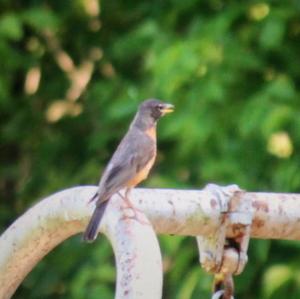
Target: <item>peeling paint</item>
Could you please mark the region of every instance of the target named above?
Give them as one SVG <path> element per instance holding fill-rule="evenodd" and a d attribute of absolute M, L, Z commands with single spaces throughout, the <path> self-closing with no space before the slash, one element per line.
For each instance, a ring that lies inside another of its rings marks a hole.
<path fill-rule="evenodd" d="M 130 194 L 133 205 L 139 209 L 138 216 L 132 211 L 124 211 L 120 197 L 114 196 L 107 208 L 107 212 L 99 229 L 108 236 L 113 247 L 116 256 L 117 268 L 116 299 L 157 299 L 161 298 L 162 286 L 162 263 L 159 247 L 155 233 L 160 234 L 177 234 L 189 236 L 207 236 L 211 247 L 218 247 L 220 242 L 215 233 L 230 222 L 226 234 L 241 243 L 245 235 L 244 226 L 248 219 L 241 214 L 234 217 L 227 217 L 226 210 L 232 213 L 241 206 L 246 199 L 251 201 L 251 206 L 253 214 L 253 221 L 251 227 L 251 237 L 266 239 L 267 238 L 300 240 L 300 195 L 296 194 L 256 193 L 240 192 L 231 204 L 220 207 L 219 201 L 206 190 L 137 189 L 136 189 Z M 45 199 L 30 209 L 10 226 L 0 237 L 0 299 L 7 299 L 11 297 L 21 282 L 36 264 L 52 249 L 70 236 L 83 231 L 93 209 L 93 205 L 89 205 L 88 201 L 95 192 L 96 187 L 76 187 L 55 194 Z M 208 250 L 203 253 L 208 257 L 212 257 L 212 251 Z M 149 276 L 145 271 L 146 265 L 149 272 L 158 274 Z M 208 264 L 207 268 L 214 270 L 214 264 Z M 143 221 L 149 220 L 152 225 L 144 225 Z M 221 207 L 225 217 L 219 218 Z M 146 286 L 151 285 L 151 290 Z M 125 258 L 121 256 L 126 253 Z"/>
<path fill-rule="evenodd" d="M 261 210 L 267 213 L 268 213 L 269 209 L 268 204 L 264 202 L 258 201 L 254 201 L 252 205 L 254 209 L 255 207 L 256 211 L 260 211 Z"/>

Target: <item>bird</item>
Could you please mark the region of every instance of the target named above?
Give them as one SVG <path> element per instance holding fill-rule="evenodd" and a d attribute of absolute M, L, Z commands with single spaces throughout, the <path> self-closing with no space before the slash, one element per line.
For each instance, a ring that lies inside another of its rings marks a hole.
<path fill-rule="evenodd" d="M 83 235 L 83 240 L 89 243 L 96 240 L 100 223 L 110 199 L 114 194 L 118 193 L 125 201 L 129 207 L 134 208 L 128 197 L 130 190 L 136 186 L 142 181 L 146 179 L 155 161 L 157 152 L 156 128 L 158 120 L 166 114 L 174 111 L 174 105 L 155 99 L 148 99 L 141 103 L 135 116 L 129 127 L 128 131 L 121 141 L 108 163 L 100 179 L 97 192 L 90 200 L 90 202 L 96 201 L 94 211 Z M 124 197 L 118 192 L 125 188 Z"/>

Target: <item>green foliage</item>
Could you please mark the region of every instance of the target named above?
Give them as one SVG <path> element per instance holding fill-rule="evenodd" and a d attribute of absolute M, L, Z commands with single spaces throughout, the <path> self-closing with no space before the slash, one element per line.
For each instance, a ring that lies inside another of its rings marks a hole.
<path fill-rule="evenodd" d="M 300 70 L 298 63 L 300 50 L 300 7 L 297 1 L 269 1 L 265 2 L 212 0 L 164 1 L 50 1 L 1 1 L 0 8 L 0 164 L 0 226 L 2 231 L 18 216 L 37 200 L 56 191 L 80 184 L 96 184 L 103 168 L 124 133 L 140 101 L 145 98 L 155 97 L 174 102 L 177 111 L 159 123 L 159 153 L 157 165 L 145 186 L 160 187 L 200 188 L 210 181 L 221 184 L 236 183 L 246 190 L 300 192 L 299 152 L 300 138 L 299 96 Z M 23 283 L 13 298 L 99 298 L 113 298 L 115 273 L 111 248 L 103 237 L 93 246 L 84 245 L 75 236 L 60 246 L 44 259 Z M 243 274 L 237 278 L 237 297 L 277 299 L 288 293 L 292 299 L 300 296 L 299 266 L 299 245 L 294 243 L 251 240 L 250 262 Z M 160 239 L 164 257 L 165 271 L 164 298 L 190 299 L 209 297 L 211 278 L 199 268 L 196 245 L 193 239 L 164 236 Z M 84 80 L 88 82 L 86 88 L 79 89 Z"/>

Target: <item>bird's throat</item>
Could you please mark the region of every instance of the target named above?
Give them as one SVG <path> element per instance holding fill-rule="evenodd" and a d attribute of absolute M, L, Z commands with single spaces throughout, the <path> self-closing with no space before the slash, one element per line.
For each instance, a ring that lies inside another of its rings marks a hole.
<path fill-rule="evenodd" d="M 156 140 L 156 124 L 154 125 L 149 128 L 145 130 L 145 132 L 151 139 Z"/>

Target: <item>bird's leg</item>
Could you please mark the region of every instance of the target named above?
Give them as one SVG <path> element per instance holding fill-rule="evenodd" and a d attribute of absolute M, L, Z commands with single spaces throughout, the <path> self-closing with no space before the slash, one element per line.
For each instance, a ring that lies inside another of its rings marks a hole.
<path fill-rule="evenodd" d="M 123 218 L 128 219 L 134 219 L 143 224 L 149 225 L 149 223 L 147 220 L 141 219 L 141 215 L 139 215 L 144 213 L 140 210 L 134 207 L 134 206 L 131 202 L 128 196 L 128 195 L 132 189 L 133 188 L 127 188 L 124 195 L 125 196 L 121 195 L 118 191 L 118 193 L 124 200 L 125 204 L 124 209 L 128 209 L 128 208 L 132 210 L 133 212 L 133 216 L 126 216 Z"/>
<path fill-rule="evenodd" d="M 125 199 L 125 198 L 120 192 L 119 190 L 117 193 L 124 201 Z"/>
<path fill-rule="evenodd" d="M 126 204 L 125 208 L 130 208 L 134 210 L 135 210 L 134 206 L 133 206 L 128 197 L 128 193 L 130 192 L 131 188 L 127 188 L 125 191 L 125 193 L 123 196 L 119 190 L 117 193 L 122 199 L 123 199 Z"/>
<path fill-rule="evenodd" d="M 134 207 L 134 206 L 131 202 L 128 195 L 129 195 L 129 194 L 132 189 L 133 188 L 126 188 L 125 193 L 123 196 L 119 191 L 118 193 L 123 199 L 126 205 L 125 208 L 129 208 L 135 211 L 138 210 L 138 209 Z"/>
<path fill-rule="evenodd" d="M 129 198 L 129 196 L 128 196 L 132 189 L 133 188 L 126 188 L 125 193 L 124 199 L 128 207 L 129 207 L 134 210 L 135 210 L 135 208 L 131 202 Z"/>

